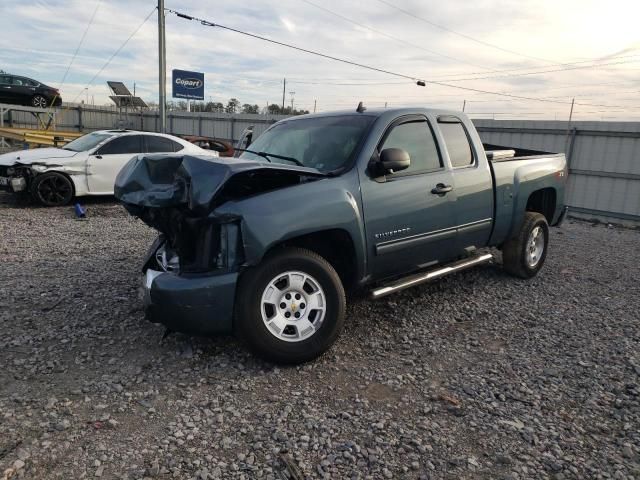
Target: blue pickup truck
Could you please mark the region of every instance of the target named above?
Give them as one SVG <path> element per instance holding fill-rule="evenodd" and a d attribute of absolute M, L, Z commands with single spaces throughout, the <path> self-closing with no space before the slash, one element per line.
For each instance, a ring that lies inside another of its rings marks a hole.
<path fill-rule="evenodd" d="M 265 131 L 238 159 L 216 159 L 175 154 L 133 157 L 116 178 L 115 193 L 127 210 L 160 232 L 143 264 L 143 293 L 147 318 L 165 325 L 168 330 L 203 335 L 234 332 L 261 356 L 280 363 L 299 363 L 313 359 L 328 349 L 339 335 L 345 322 L 346 292 L 367 291 L 375 299 L 494 259 L 490 247 L 501 249 L 504 269 L 518 278 L 532 278 L 544 264 L 549 240 L 549 226 L 558 226 L 565 216 L 564 194 L 568 171 L 564 155 L 495 145 L 483 145 L 471 121 L 461 112 L 421 108 L 366 110 L 360 106 L 357 110 L 300 116 L 278 122 Z"/>

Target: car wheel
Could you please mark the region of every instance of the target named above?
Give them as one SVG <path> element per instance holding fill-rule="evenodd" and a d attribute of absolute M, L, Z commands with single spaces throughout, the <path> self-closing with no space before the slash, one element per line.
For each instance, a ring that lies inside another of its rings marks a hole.
<path fill-rule="evenodd" d="M 343 327 L 346 304 L 344 288 L 336 271 L 324 258 L 308 250 L 297 248 L 288 248 L 265 258 L 260 265 L 244 272 L 239 283 L 236 302 L 236 315 L 234 326 L 237 335 L 246 341 L 252 350 L 264 358 L 279 363 L 296 364 L 311 360 L 322 354 L 335 342 Z"/>
<path fill-rule="evenodd" d="M 31 104 L 33 107 L 40 108 L 46 108 L 48 103 L 47 98 L 41 95 L 36 95 L 32 97 Z"/>
<path fill-rule="evenodd" d="M 36 200 L 46 206 L 61 206 L 69 204 L 73 197 L 73 185 L 70 179 L 64 175 L 54 172 L 49 172 L 36 177 L 32 185 L 32 193 Z"/>
<path fill-rule="evenodd" d="M 503 265 L 505 270 L 509 273 L 515 276 L 526 279 L 535 276 L 542 267 L 546 259 L 549 236 L 549 228 L 546 218 L 541 214 L 533 212 L 526 212 L 524 221 L 517 236 L 509 240 L 503 247 Z"/>

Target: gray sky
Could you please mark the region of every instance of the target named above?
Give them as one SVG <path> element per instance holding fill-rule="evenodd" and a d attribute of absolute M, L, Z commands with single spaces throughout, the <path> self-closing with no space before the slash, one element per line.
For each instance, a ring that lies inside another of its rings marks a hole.
<path fill-rule="evenodd" d="M 316 99 L 319 111 L 355 107 L 359 99 L 372 106 L 421 105 L 460 109 L 466 99 L 466 112 L 497 118 L 567 119 L 572 96 L 576 100 L 575 119 L 640 120 L 638 71 L 640 67 L 640 31 L 636 26 L 640 13 L 640 2 L 633 0 L 588 1 L 560 0 L 479 0 L 475 1 L 387 0 L 257 0 L 249 2 L 166 0 L 166 7 L 280 41 L 403 74 L 472 89 L 546 99 L 557 103 L 504 97 L 431 84 L 421 88 L 407 80 L 319 58 L 167 14 L 167 76 L 172 68 L 205 71 L 206 99 L 225 103 L 230 97 L 261 106 L 282 101 L 282 77 L 287 77 L 286 101 L 290 105 L 292 90 L 296 108 L 312 109 Z M 85 87 L 109 58 L 155 8 L 154 0 L 0 0 L 0 69 L 38 79 L 61 90 L 64 101 L 79 101 L 86 97 Z M 155 12 L 88 88 L 89 100 L 101 105 L 109 102 L 106 80 L 122 80 L 147 100 L 157 100 L 157 17 Z M 62 86 L 61 81 L 94 11 L 95 17 Z"/>

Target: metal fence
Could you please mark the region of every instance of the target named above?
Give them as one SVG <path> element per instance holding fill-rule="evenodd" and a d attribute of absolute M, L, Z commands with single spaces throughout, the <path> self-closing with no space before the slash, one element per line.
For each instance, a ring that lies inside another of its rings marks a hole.
<path fill-rule="evenodd" d="M 483 141 L 487 143 L 556 152 L 566 152 L 570 172 L 566 200 L 574 216 L 597 218 L 607 221 L 640 225 L 640 122 L 574 122 L 569 125 L 560 121 L 515 121 L 473 120 Z"/>
<path fill-rule="evenodd" d="M 270 125 L 287 116 L 279 115 L 237 114 L 201 112 L 168 111 L 167 128 L 169 133 L 179 134 L 198 135 L 228 140 L 238 140 L 245 127 L 254 126 L 255 135 L 259 135 Z M 126 110 L 120 110 L 114 106 L 66 105 L 60 109 L 56 109 L 55 128 L 59 130 L 86 131 L 115 128 L 125 128 L 150 131 L 159 131 L 159 115 L 157 111 L 151 110 L 140 111 Z M 8 113 L 4 120 L 6 125 L 17 127 L 38 128 L 39 124 L 38 120 L 31 112 L 21 111 L 19 106 Z"/>
<path fill-rule="evenodd" d="M 575 216 L 596 217 L 606 221 L 640 224 L 640 122 L 574 122 L 570 124 L 560 121 L 523 121 L 474 119 L 482 140 L 493 144 L 556 152 L 566 152 L 570 170 L 567 195 L 567 202 Z M 256 136 L 261 134 L 269 125 L 287 116 L 275 115 L 237 114 L 171 111 L 168 115 L 167 127 L 170 133 L 198 135 L 230 140 L 237 140 L 245 128 L 252 125 Z M 114 107 L 72 105 L 58 110 L 56 116 L 56 128 L 62 130 L 88 131 L 109 128 L 126 128 L 158 131 L 158 112 L 149 110 L 143 112 L 121 111 Z M 14 110 L 5 119 L 5 124 L 16 126 L 37 128 L 38 122 L 31 113 Z"/>

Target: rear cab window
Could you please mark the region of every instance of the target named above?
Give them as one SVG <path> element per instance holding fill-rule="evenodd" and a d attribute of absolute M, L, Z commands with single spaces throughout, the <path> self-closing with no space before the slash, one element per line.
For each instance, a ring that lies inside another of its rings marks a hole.
<path fill-rule="evenodd" d="M 415 117 L 405 120 L 401 120 L 394 125 L 387 133 L 379 149 L 379 152 L 388 148 L 399 148 L 408 152 L 410 157 L 410 165 L 407 169 L 388 175 L 390 177 L 398 177 L 440 170 L 443 166 L 435 137 L 430 125 L 426 118 Z"/>
<path fill-rule="evenodd" d="M 438 118 L 438 126 L 442 135 L 453 168 L 462 168 L 475 165 L 475 157 L 471 142 L 467 130 L 459 118 L 451 116 L 443 116 Z"/>

